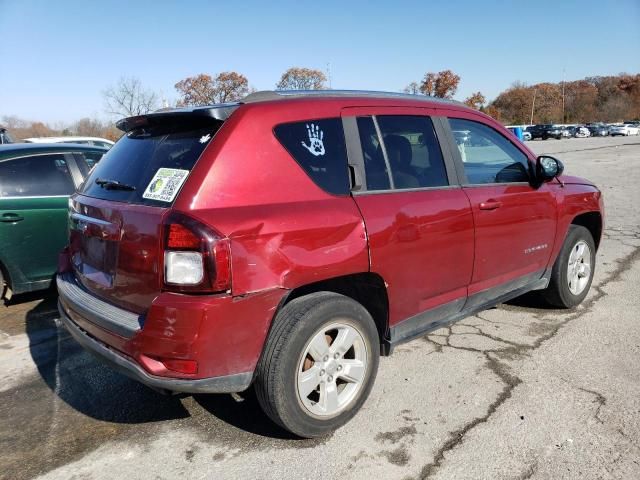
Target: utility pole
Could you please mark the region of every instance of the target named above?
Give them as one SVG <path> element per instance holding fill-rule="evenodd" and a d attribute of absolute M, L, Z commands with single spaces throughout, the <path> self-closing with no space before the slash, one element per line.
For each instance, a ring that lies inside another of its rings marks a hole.
<path fill-rule="evenodd" d="M 531 112 L 530 125 L 533 125 L 533 120 L 535 104 L 535 100 L 537 91 L 537 89 L 534 89 L 534 93 L 533 97 L 532 106 Z"/>
<path fill-rule="evenodd" d="M 328 82 L 329 84 L 329 89 L 333 88 L 332 87 L 331 70 L 331 66 L 329 61 L 326 68 Z"/>
<path fill-rule="evenodd" d="M 562 75 L 562 124 L 565 124 L 565 68 L 563 68 Z"/>

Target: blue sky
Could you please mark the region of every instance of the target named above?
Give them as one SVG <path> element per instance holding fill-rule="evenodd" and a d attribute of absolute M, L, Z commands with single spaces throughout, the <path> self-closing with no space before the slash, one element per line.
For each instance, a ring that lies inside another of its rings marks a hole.
<path fill-rule="evenodd" d="M 413 80 L 420 80 L 425 72 L 452 68 L 462 79 L 456 98 L 462 99 L 478 89 L 490 100 L 516 80 L 530 84 L 543 81 L 561 81 L 564 72 L 566 80 L 596 75 L 640 72 L 640 0 L 518 1 L 309 1 L 296 2 L 120 0 L 86 1 L 0 0 L 0 116 L 12 115 L 49 122 L 70 122 L 85 116 L 105 117 L 101 92 L 121 76 L 136 76 L 149 88 L 162 92 L 168 99 L 175 98 L 174 84 L 188 75 L 235 70 L 247 76 L 252 87 L 271 90 L 284 70 L 295 65 L 325 70 L 330 63 L 333 88 L 400 91 Z"/>

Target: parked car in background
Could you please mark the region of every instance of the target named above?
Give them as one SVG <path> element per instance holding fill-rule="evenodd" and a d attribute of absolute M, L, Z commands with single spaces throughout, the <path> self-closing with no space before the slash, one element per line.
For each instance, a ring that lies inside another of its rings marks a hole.
<path fill-rule="evenodd" d="M 624 136 L 637 135 L 640 133 L 640 129 L 630 124 L 625 124 L 621 125 L 614 125 L 610 127 L 610 136 Z"/>
<path fill-rule="evenodd" d="M 5 127 L 0 126 L 0 145 L 3 144 L 8 144 L 15 143 L 15 141 Z"/>
<path fill-rule="evenodd" d="M 587 138 L 591 136 L 590 132 L 588 128 L 584 126 L 574 126 L 576 127 L 572 127 L 571 131 L 572 135 L 576 138 Z"/>
<path fill-rule="evenodd" d="M 561 129 L 561 137 L 564 138 L 569 138 L 573 137 L 571 130 L 569 126 L 562 126 Z"/>
<path fill-rule="evenodd" d="M 528 141 L 532 140 L 532 136 L 530 132 L 526 130 L 523 130 L 522 135 L 523 133 L 523 139 L 524 141 Z"/>
<path fill-rule="evenodd" d="M 525 130 L 523 127 L 517 126 L 518 127 L 512 126 L 505 126 L 519 141 L 520 139 L 518 132 L 521 136 L 521 140 L 523 141 L 532 139 L 531 138 L 530 132 L 525 135 Z"/>
<path fill-rule="evenodd" d="M 96 137 L 68 136 L 61 137 L 37 137 L 24 139 L 24 142 L 29 143 L 70 143 L 96 146 L 106 148 L 110 148 L 114 145 L 113 141 L 107 139 Z"/>
<path fill-rule="evenodd" d="M 557 140 L 561 140 L 563 133 L 563 127 L 558 125 L 552 125 L 546 129 L 546 138 L 553 138 Z"/>
<path fill-rule="evenodd" d="M 535 125 L 528 127 L 526 131 L 528 131 L 531 135 L 531 139 L 534 140 L 538 138 L 544 140 L 549 138 L 548 130 L 552 128 L 552 124 L 544 124 L 540 125 Z"/>
<path fill-rule="evenodd" d="M 539 290 L 549 303 L 561 308 L 573 308 L 586 297 L 593 277 L 596 250 L 601 239 L 603 208 L 601 192 L 588 180 L 564 175 L 561 161 L 548 156 L 537 157 L 494 119 L 456 102 L 422 96 L 387 93 L 320 90 L 316 92 L 256 92 L 237 103 L 169 110 L 121 120 L 117 127 L 127 133 L 104 157 L 69 203 L 70 239 L 57 276 L 61 322 L 80 344 L 136 380 L 164 391 L 224 393 L 244 391 L 253 384 L 264 412 L 278 425 L 302 437 L 318 437 L 341 427 L 359 411 L 374 384 L 380 354 L 389 355 L 396 346 L 527 291 Z"/>
<path fill-rule="evenodd" d="M 89 173 L 91 165 L 95 164 L 107 150 L 101 147 L 55 144 L 33 144 L 18 143 L 0 146 L 0 297 L 46 288 L 51 284 L 56 269 L 59 251 L 66 245 L 68 238 L 68 199 Z"/>
<path fill-rule="evenodd" d="M 609 134 L 609 127 L 605 125 L 601 124 L 592 124 L 588 126 L 587 127 L 591 136 L 596 137 L 601 137 L 608 136 Z"/>

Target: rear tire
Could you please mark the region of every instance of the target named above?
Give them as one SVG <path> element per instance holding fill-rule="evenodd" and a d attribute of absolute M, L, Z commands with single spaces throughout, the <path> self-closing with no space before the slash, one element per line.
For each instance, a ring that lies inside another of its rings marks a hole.
<path fill-rule="evenodd" d="M 553 306 L 561 308 L 573 308 L 582 302 L 587 295 L 591 285 L 595 268 L 595 242 L 589 230 L 584 227 L 576 225 L 571 225 L 563 246 L 554 264 L 549 285 L 545 290 L 541 292 L 544 299 Z"/>
<path fill-rule="evenodd" d="M 324 435 L 343 426 L 357 413 L 368 396 L 374 383 L 379 361 L 379 339 L 376 326 L 371 316 L 363 306 L 348 297 L 330 292 L 317 292 L 293 300 L 284 306 L 275 319 L 256 370 L 255 388 L 258 400 L 265 413 L 278 425 L 300 437 L 311 438 Z"/>
<path fill-rule="evenodd" d="M 2 268 L 0 268 L 0 300 L 2 300 L 4 298 L 8 285 L 5 284 L 5 281 L 2 272 Z"/>

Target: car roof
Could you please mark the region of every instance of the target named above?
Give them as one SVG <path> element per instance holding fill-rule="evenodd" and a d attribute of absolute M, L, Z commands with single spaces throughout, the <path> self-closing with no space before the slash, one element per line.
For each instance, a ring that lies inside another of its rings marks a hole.
<path fill-rule="evenodd" d="M 98 137 L 78 136 L 63 136 L 59 137 L 53 136 L 51 137 L 34 137 L 24 139 L 28 142 L 43 143 L 50 143 L 67 142 L 71 142 L 75 140 L 80 141 L 96 141 L 109 143 L 111 146 L 115 143 L 110 140 Z"/>
<path fill-rule="evenodd" d="M 53 153 L 64 152 L 89 151 L 106 153 L 109 149 L 102 147 L 82 144 L 60 143 L 53 143 L 49 144 L 43 143 L 14 143 L 12 144 L 4 144 L 0 145 L 0 159 L 6 159 L 16 156 L 20 156 L 32 153 Z"/>
<path fill-rule="evenodd" d="M 398 99 L 423 102 L 460 106 L 467 107 L 462 103 L 454 100 L 446 99 L 424 95 L 411 94 L 395 92 L 356 90 L 278 90 L 274 91 L 260 91 L 252 93 L 243 98 L 239 103 L 252 103 L 265 101 L 284 100 L 298 98 L 304 98 L 308 99 L 319 98 L 384 99 Z"/>
<path fill-rule="evenodd" d="M 342 101 L 346 104 L 351 103 L 355 104 L 374 105 L 378 99 L 386 106 L 422 106 L 443 107 L 461 109 L 477 113 L 479 112 L 457 101 L 422 95 L 417 95 L 394 92 L 389 92 L 354 90 L 283 90 L 281 91 L 260 91 L 252 93 L 237 102 L 175 108 L 163 108 L 147 114 L 124 118 L 116 122 L 116 127 L 125 132 L 142 125 L 147 125 L 151 122 L 160 122 L 172 119 L 176 121 L 186 118 L 200 117 L 224 121 L 237 109 L 243 105 L 266 104 L 280 104 L 284 106 L 288 102 L 297 102 L 302 101 L 309 102 Z"/>

